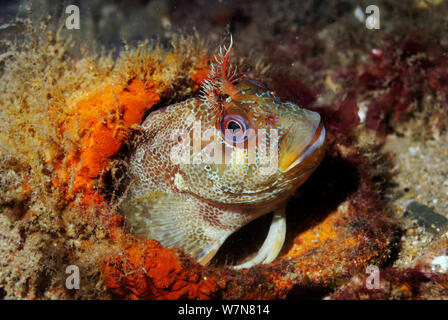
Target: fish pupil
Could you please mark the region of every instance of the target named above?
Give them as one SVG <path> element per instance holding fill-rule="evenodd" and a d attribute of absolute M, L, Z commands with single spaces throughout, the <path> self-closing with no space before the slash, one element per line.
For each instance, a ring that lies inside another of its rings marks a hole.
<path fill-rule="evenodd" d="M 241 129 L 241 125 L 235 121 L 234 120 L 230 120 L 227 125 L 227 129 L 230 130 L 231 133 L 234 134 L 238 133 Z"/>
<path fill-rule="evenodd" d="M 225 117 L 221 121 L 221 131 L 223 135 L 224 139 L 231 143 L 239 143 L 247 140 L 246 131 L 249 127 L 249 125 L 245 119 L 241 116 L 237 115 L 228 115 L 223 116 Z"/>

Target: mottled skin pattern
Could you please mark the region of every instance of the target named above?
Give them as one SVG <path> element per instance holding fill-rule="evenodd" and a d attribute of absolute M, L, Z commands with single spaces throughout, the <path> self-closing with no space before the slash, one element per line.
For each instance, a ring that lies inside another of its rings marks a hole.
<path fill-rule="evenodd" d="M 142 125 L 144 133 L 137 142 L 137 148 L 131 157 L 129 173 L 131 180 L 126 198 L 120 207 L 132 232 L 160 241 L 165 247 L 180 247 L 204 264 L 210 261 L 227 237 L 252 220 L 283 207 L 288 196 L 309 177 L 323 157 L 325 132 L 318 114 L 301 108 L 289 102 L 282 102 L 261 84 L 251 80 L 230 81 L 226 75 L 226 59 L 221 59 L 222 73 L 213 71 L 210 77 L 213 88 L 206 85 L 206 98 L 193 98 L 151 113 Z M 241 141 L 236 141 L 224 131 L 236 123 L 229 124 L 229 120 L 240 124 L 239 133 L 253 129 L 256 134 L 265 129 L 267 133 L 262 140 L 257 140 L 255 135 L 249 135 Z M 269 162 L 263 162 L 260 141 L 266 142 L 270 162 L 278 156 L 278 163 L 272 162 L 275 166 L 261 174 L 260 168 L 269 168 Z M 186 151 L 190 153 L 187 163 L 180 161 L 179 142 L 190 138 Z M 223 158 L 218 162 L 213 156 L 222 150 Z M 278 139 L 271 135 L 270 129 L 277 129 Z M 174 136 L 180 128 L 182 136 Z M 205 137 L 206 130 L 212 138 Z M 272 144 L 274 152 L 269 153 Z"/>

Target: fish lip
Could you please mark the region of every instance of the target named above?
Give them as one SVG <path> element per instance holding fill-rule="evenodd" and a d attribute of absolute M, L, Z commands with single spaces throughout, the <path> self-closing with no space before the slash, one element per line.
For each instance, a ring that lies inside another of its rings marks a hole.
<path fill-rule="evenodd" d="M 318 138 L 316 140 L 312 139 L 311 141 L 315 140 L 309 144 L 305 149 L 305 151 L 300 154 L 301 155 L 285 169 L 284 170 L 279 167 L 279 170 L 284 173 L 289 171 L 294 168 L 298 165 L 305 159 L 311 155 L 318 149 L 324 145 L 326 133 L 325 127 L 321 124 L 323 123 L 319 123 L 318 127 L 316 129 L 314 134 L 318 133 L 320 128 L 320 133 Z"/>

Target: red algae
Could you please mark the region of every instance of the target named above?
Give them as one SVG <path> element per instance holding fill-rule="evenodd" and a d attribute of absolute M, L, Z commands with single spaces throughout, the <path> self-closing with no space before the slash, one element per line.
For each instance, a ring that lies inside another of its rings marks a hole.
<path fill-rule="evenodd" d="M 353 129 L 360 123 L 359 110 L 355 96 L 353 93 L 349 93 L 342 101 L 335 101 L 334 106 L 322 106 L 318 108 L 314 108 L 314 110 L 320 113 L 329 130 L 333 130 L 342 133 L 346 135 L 350 135 L 353 133 Z"/>
<path fill-rule="evenodd" d="M 276 76 L 272 81 L 272 88 L 278 96 L 287 101 L 290 101 L 304 108 L 309 108 L 316 100 L 316 93 L 311 89 L 307 86 L 297 77 L 293 76 L 289 77 L 281 76 Z"/>
<path fill-rule="evenodd" d="M 381 54 L 371 53 L 370 62 L 361 66 L 361 72 L 357 80 L 357 92 L 359 96 L 367 96 L 368 108 L 366 119 L 366 126 L 370 129 L 383 134 L 388 128 L 393 127 L 408 120 L 412 114 L 423 111 L 420 102 L 425 93 L 443 93 L 446 100 L 446 93 L 443 85 L 444 81 L 444 75 L 448 69 L 447 62 L 439 55 L 445 50 L 437 43 L 423 40 L 416 33 L 412 33 L 404 39 L 398 40 L 387 38 L 383 40 L 385 44 Z M 425 110 L 429 115 L 432 110 Z"/>

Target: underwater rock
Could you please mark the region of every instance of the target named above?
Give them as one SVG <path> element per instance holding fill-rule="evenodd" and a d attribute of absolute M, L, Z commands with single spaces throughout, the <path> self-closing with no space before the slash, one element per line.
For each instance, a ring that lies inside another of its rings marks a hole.
<path fill-rule="evenodd" d="M 448 231 L 448 219 L 442 215 L 438 214 L 429 207 L 423 204 L 419 203 L 415 201 L 411 201 L 406 208 L 405 217 L 417 220 L 418 224 L 424 227 L 429 231 L 433 233 L 443 233 Z"/>

